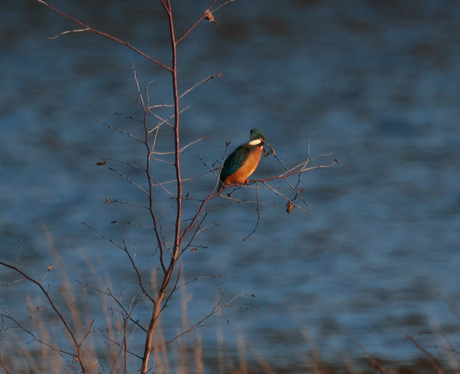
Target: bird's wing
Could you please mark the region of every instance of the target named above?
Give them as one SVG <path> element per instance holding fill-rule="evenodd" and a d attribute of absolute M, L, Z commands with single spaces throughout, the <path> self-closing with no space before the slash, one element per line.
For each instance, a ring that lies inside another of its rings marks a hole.
<path fill-rule="evenodd" d="M 221 174 L 221 179 L 225 178 L 235 173 L 243 164 L 251 150 L 251 146 L 244 144 L 240 146 L 225 160 Z"/>

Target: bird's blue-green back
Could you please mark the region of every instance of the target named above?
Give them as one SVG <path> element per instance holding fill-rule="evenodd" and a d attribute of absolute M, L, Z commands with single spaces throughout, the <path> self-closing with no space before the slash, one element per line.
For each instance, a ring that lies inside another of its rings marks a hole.
<path fill-rule="evenodd" d="M 250 152 L 253 147 L 247 144 L 243 144 L 236 149 L 225 161 L 221 173 L 221 178 L 222 180 L 231 175 L 235 173 L 242 165 L 247 158 Z"/>

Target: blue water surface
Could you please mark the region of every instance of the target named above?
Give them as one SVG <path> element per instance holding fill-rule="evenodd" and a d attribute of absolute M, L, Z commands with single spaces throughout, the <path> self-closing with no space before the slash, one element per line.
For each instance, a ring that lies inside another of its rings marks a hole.
<path fill-rule="evenodd" d="M 230 350 L 236 350 L 238 332 L 272 363 L 284 367 L 305 365 L 304 355 L 312 348 L 306 332 L 328 362 L 343 362 L 343 351 L 355 359 L 364 355 L 338 327 L 343 328 L 370 353 L 389 360 L 408 362 L 422 355 L 405 337 L 438 328 L 458 343 L 460 323 L 448 307 L 458 311 L 460 252 L 460 129 L 457 122 L 460 117 L 460 4 L 433 0 L 394 2 L 341 1 L 337 0 L 266 2 L 237 1 L 215 12 L 219 25 L 204 20 L 179 46 L 179 87 L 182 92 L 211 75 L 223 73 L 183 97 L 182 134 L 183 144 L 209 136 L 183 153 L 183 173 L 186 178 L 202 173 L 224 157 L 227 141 L 230 151 L 248 139 L 250 128 L 259 127 L 285 164 L 293 167 L 308 157 L 308 139 L 312 156 L 334 153 L 314 162 L 330 165 L 336 157 L 338 166 L 306 172 L 301 182 L 309 216 L 297 209 L 287 215 L 284 201 L 268 190 L 261 190 L 260 222 L 255 204 L 235 204 L 213 211 L 207 222 L 213 225 L 196 238 L 197 251 L 184 253 L 184 278 L 226 275 L 196 282 L 186 290 L 191 297 L 187 313 L 191 324 L 209 313 L 223 291 L 225 301 L 241 293 L 255 294 L 237 300 L 243 307 L 224 310 L 230 325 L 218 317 L 207 321 L 202 333 L 205 357 L 218 357 L 217 332 L 221 328 Z M 145 211 L 128 205 L 104 204 L 105 199 L 145 204 L 145 195 L 119 173 L 145 186 L 145 173 L 116 162 L 95 166 L 103 158 L 119 159 L 143 165 L 142 144 L 102 123 L 142 136 L 142 115 L 133 74 L 133 62 L 144 98 L 148 81 L 151 104 L 172 104 L 170 76 L 165 70 L 115 42 L 86 31 L 48 39 L 66 30 L 81 28 L 36 2 L 9 3 L 2 8 L 0 81 L 2 89 L 0 100 L 0 226 L 1 260 L 17 264 L 58 289 L 60 277 L 45 269 L 56 262 L 54 272 L 65 271 L 77 291 L 96 278 L 113 280 L 113 288 L 129 297 L 138 292 L 136 280 L 125 254 L 81 222 L 86 223 L 121 244 L 123 238 L 145 268 L 159 266 L 152 257 L 156 242 L 150 230 L 113 221 L 152 225 Z M 167 23 L 160 5 L 150 1 L 73 2 L 61 1 L 53 5 L 72 16 L 119 38 L 169 65 L 170 58 Z M 178 34 L 184 33 L 208 5 L 204 2 L 174 1 Z M 24 309 L 24 295 L 35 292 L 24 282 L 1 288 L 2 302 L 17 313 Z M 165 315 L 165 334 L 172 339 L 182 325 L 179 292 Z M 215 187 L 216 176 L 210 173 L 184 186 L 197 199 L 205 198 Z M 268 178 L 284 170 L 274 156 L 263 158 L 254 178 Z M 156 203 L 166 222 L 172 217 L 174 200 L 166 193 L 158 192 Z M 98 295 L 88 296 L 92 316 L 103 326 L 104 319 Z M 155 163 L 153 176 L 163 181 L 173 175 L 171 166 Z M 170 151 L 171 130 L 164 129 L 158 140 L 158 151 Z M 440 356 L 438 336 L 424 336 L 426 346 Z M 256 200 L 255 188 L 235 191 L 234 198 Z M 1 268 L 2 283 L 14 281 L 18 275 Z M 171 110 L 164 106 L 155 112 L 169 117 Z M 186 203 L 186 215 L 192 216 L 194 204 Z M 148 309 L 139 308 L 139 317 L 148 318 Z M 164 234 L 171 235 L 173 226 L 165 223 Z M 219 199 L 216 207 L 229 202 Z M 242 241 L 257 227 L 250 239 Z"/>

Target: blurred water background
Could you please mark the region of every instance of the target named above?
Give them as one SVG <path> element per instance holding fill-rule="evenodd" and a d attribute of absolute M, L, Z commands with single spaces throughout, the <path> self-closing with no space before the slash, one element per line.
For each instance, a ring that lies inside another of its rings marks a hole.
<path fill-rule="evenodd" d="M 242 305 L 259 307 L 255 310 L 233 308 L 224 312 L 231 322 L 228 326 L 216 317 L 202 330 L 205 358 L 217 357 L 215 327 L 221 328 L 231 350 L 236 348 L 237 331 L 276 367 L 303 367 L 309 346 L 301 330 L 306 328 L 326 362 L 341 362 L 343 351 L 355 359 L 364 356 L 336 326 L 342 327 L 371 353 L 383 359 L 409 363 L 422 355 L 405 337 L 415 335 L 436 327 L 458 344 L 460 323 L 449 308 L 459 311 L 460 255 L 460 126 L 460 2 L 447 0 L 387 1 L 296 0 L 235 1 L 215 13 L 219 26 L 205 21 L 179 46 L 181 91 L 220 71 L 223 77 L 204 84 L 185 97 L 182 105 L 191 107 L 182 116 L 183 144 L 205 136 L 210 138 L 190 148 L 183 168 L 186 177 L 207 171 L 198 155 L 209 165 L 222 158 L 227 140 L 232 148 L 247 140 L 250 128 L 259 127 L 285 163 L 292 166 L 306 158 L 309 138 L 313 155 L 334 152 L 324 163 L 338 158 L 340 165 L 306 173 L 302 182 L 311 217 L 295 210 L 288 216 L 282 200 L 265 191 L 261 197 L 274 204 L 261 206 L 261 222 L 255 234 L 243 242 L 258 222 L 254 205 L 237 204 L 214 212 L 209 222 L 220 222 L 197 238 L 197 246 L 207 246 L 185 256 L 185 278 L 222 275 L 226 277 L 195 282 L 187 292 L 193 296 L 188 311 L 190 323 L 209 313 L 223 286 L 225 300 L 243 292 L 256 295 L 239 300 Z M 143 203 L 143 197 L 135 187 L 104 167 L 94 165 L 106 156 L 141 163 L 135 142 L 95 120 L 140 134 L 141 124 L 124 116 L 142 119 L 142 111 L 130 95 L 137 95 L 131 66 L 133 62 L 143 90 L 149 80 L 151 103 L 171 103 L 169 75 L 131 50 L 92 33 L 73 33 L 50 40 L 61 31 L 79 28 L 35 1 L 11 1 L 2 3 L 0 64 L 0 236 L 1 260 L 18 263 L 40 279 L 55 259 L 50 247 L 59 253 L 70 280 L 92 281 L 85 261 L 89 261 L 103 279 L 106 275 L 129 296 L 137 284 L 124 254 L 84 225 L 83 221 L 118 241 L 123 237 L 145 262 L 154 251 L 149 231 L 111 221 L 148 222 L 145 212 L 124 205 L 103 203 L 105 198 Z M 51 3 L 65 13 L 124 40 L 161 61 L 170 61 L 167 26 L 161 7 L 153 1 L 64 1 Z M 207 1 L 173 1 L 179 35 L 201 15 Z M 0 288 L 2 302 L 14 312 L 24 309 L 24 296 L 33 289 L 25 284 Z M 214 188 L 215 177 L 211 173 L 185 188 L 201 199 Z M 274 157 L 263 158 L 255 177 L 270 177 L 281 170 Z M 172 305 L 165 331 L 171 338 L 180 328 L 173 313 L 182 313 Z M 420 336 L 436 355 L 442 356 L 437 335 Z M 111 163 L 139 183 L 144 183 L 143 174 Z M 104 321 L 96 295 L 92 314 Z M 18 278 L 4 269 L 0 269 L 2 282 Z M 254 190 L 237 191 L 241 198 L 255 198 Z M 173 203 L 163 197 L 160 206 L 168 207 Z M 158 168 L 159 178 L 167 167 Z"/>

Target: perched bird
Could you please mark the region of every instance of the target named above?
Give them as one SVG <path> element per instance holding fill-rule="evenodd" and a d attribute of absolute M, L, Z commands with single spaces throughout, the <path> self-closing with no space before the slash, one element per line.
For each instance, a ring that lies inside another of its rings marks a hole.
<path fill-rule="evenodd" d="M 249 177 L 256 169 L 260 160 L 264 147 L 265 136 L 261 130 L 255 128 L 250 131 L 250 137 L 248 142 L 239 146 L 233 153 L 228 156 L 224 163 L 220 176 L 220 182 L 219 189 L 226 185 L 247 183 Z"/>

